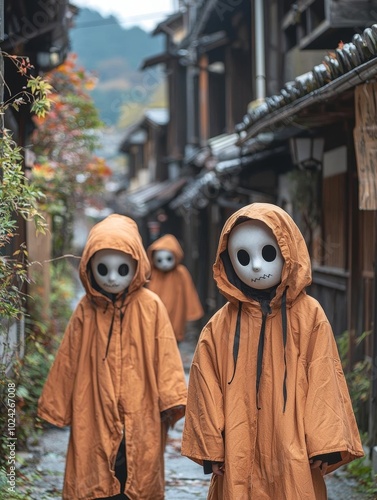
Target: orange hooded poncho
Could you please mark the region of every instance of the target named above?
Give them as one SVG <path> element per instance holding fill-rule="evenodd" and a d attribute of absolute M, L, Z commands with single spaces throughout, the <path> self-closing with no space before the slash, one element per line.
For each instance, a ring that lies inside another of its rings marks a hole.
<path fill-rule="evenodd" d="M 114 474 L 116 454 L 124 436 L 126 444 L 127 474 L 125 493 L 130 500 L 162 500 L 164 496 L 164 467 L 163 463 L 164 429 L 160 416 L 163 411 L 180 406 L 173 411 L 172 423 L 182 417 L 186 400 L 186 386 L 181 359 L 166 310 L 158 296 L 144 287 L 150 272 L 150 267 L 135 221 L 120 215 L 111 215 L 93 227 L 89 235 L 80 264 L 80 277 L 86 292 L 72 315 L 39 401 L 38 416 L 57 426 L 72 426 L 67 456 L 63 495 L 64 500 L 89 500 L 119 494 L 120 485 Z M 131 255 L 137 262 L 137 268 L 124 299 L 122 291 L 113 301 L 94 288 L 89 262 L 94 253 L 102 249 L 116 249 Z"/>
<path fill-rule="evenodd" d="M 310 469 L 309 459 L 330 453 L 328 473 L 362 455 L 363 451 L 348 391 L 331 326 L 320 304 L 304 291 L 311 282 L 311 265 L 305 242 L 297 226 L 285 211 L 271 204 L 255 203 L 239 210 L 228 219 L 223 228 L 213 269 L 218 288 L 228 301 L 210 320 L 201 333 L 191 367 L 182 449 L 182 454 L 196 461 L 225 462 L 224 476 L 212 476 L 208 500 L 264 499 L 279 500 L 322 500 L 327 498 L 325 483 L 319 469 Z M 267 309 L 263 307 L 263 303 L 242 292 L 235 284 L 234 271 L 228 258 L 227 245 L 229 233 L 236 223 L 247 219 L 256 219 L 266 223 L 275 236 L 285 262 L 283 267 L 281 280 Z M 264 330 L 264 346 L 259 340 Z M 262 328 L 262 317 L 266 327 Z"/>
<path fill-rule="evenodd" d="M 178 342 L 184 340 L 186 322 L 200 319 L 204 313 L 198 294 L 188 269 L 181 263 L 184 255 L 183 250 L 177 239 L 172 234 L 166 234 L 154 242 L 148 247 L 147 252 L 152 268 L 151 278 L 147 285 L 148 288 L 158 294 L 166 307 Z M 172 270 L 165 272 L 154 266 L 153 259 L 153 253 L 158 250 L 168 250 L 174 254 L 176 265 Z"/>

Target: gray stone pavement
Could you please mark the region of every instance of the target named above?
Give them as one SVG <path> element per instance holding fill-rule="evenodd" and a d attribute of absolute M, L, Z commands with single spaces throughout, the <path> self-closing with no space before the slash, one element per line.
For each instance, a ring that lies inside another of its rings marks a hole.
<path fill-rule="evenodd" d="M 61 429 L 52 427 L 45 430 L 37 446 L 26 452 L 20 454 L 19 474 L 24 474 L 32 478 L 29 485 L 24 491 L 18 490 L 25 500 L 51 500 L 61 498 L 66 452 L 69 434 L 69 428 Z M 184 420 L 182 418 L 169 433 L 165 454 L 166 500 L 192 500 L 196 499 L 205 500 L 208 491 L 209 477 L 204 475 L 200 466 L 180 454 L 180 446 Z M 363 500 L 368 498 L 356 491 L 356 482 L 348 478 L 344 471 L 340 470 L 326 477 L 329 500 Z M 179 345 L 187 379 L 196 341 L 197 335 L 194 329 L 189 329 L 185 340 Z"/>

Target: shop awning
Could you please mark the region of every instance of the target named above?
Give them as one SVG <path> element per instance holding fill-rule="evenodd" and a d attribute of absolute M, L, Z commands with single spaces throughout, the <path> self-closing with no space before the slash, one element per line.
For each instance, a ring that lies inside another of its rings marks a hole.
<path fill-rule="evenodd" d="M 212 194 L 216 195 L 220 187 L 220 183 L 214 170 L 200 174 L 195 179 L 194 177 L 180 195 L 175 198 L 168 206 L 174 210 L 181 207 L 187 210 L 192 207 L 199 208 L 203 208 L 208 205 L 208 201 Z"/>
<path fill-rule="evenodd" d="M 143 70 L 147 68 L 156 66 L 156 65 L 165 63 L 169 60 L 170 60 L 172 56 L 170 54 L 166 53 L 163 53 L 144 59 L 142 64 L 139 70 Z"/>
<path fill-rule="evenodd" d="M 118 196 L 117 202 L 119 212 L 132 217 L 138 218 L 143 217 L 156 210 L 172 200 L 177 195 L 180 190 L 187 182 L 187 178 L 180 178 L 173 180 L 168 180 L 161 182 L 155 182 L 139 188 L 135 190 L 123 193 Z"/>

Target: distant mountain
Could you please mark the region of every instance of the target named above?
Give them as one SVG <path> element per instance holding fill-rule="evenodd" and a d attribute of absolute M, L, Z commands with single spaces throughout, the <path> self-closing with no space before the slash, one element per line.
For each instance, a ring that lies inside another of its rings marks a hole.
<path fill-rule="evenodd" d="M 75 27 L 70 31 L 71 51 L 77 54 L 79 63 L 87 70 L 96 74 L 100 80 L 92 93 L 93 99 L 100 112 L 101 119 L 108 125 L 115 125 L 119 119 L 122 106 L 131 106 L 135 103 L 139 104 L 143 99 L 147 100 L 155 90 L 162 78 L 161 74 L 152 69 L 152 77 L 139 70 L 141 64 L 144 59 L 157 54 L 163 51 L 164 41 L 160 35 L 153 37 L 145 31 L 138 27 L 124 29 L 114 16 L 104 17 L 96 11 L 84 8 L 80 10 L 75 22 Z"/>

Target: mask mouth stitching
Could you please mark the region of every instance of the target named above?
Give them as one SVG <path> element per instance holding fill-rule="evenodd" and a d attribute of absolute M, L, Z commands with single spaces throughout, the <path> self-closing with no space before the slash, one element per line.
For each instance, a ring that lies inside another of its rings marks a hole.
<path fill-rule="evenodd" d="M 255 279 L 251 279 L 251 282 L 256 282 L 261 280 L 266 279 L 273 276 L 271 275 L 273 274 L 268 274 L 267 276 L 266 274 L 261 277 Z"/>

